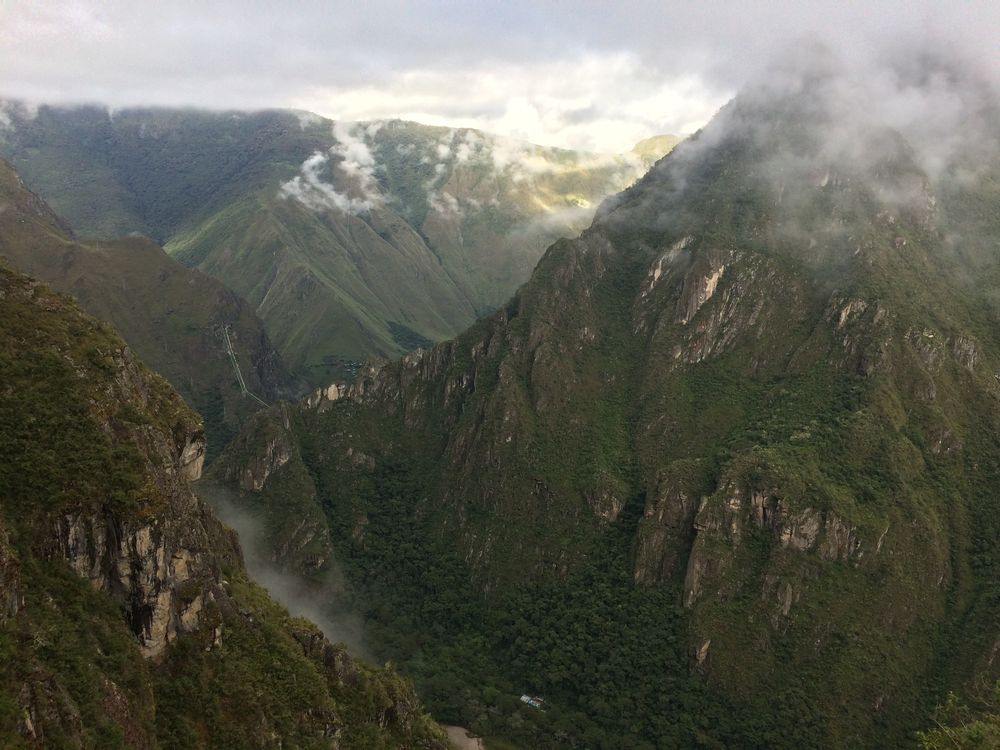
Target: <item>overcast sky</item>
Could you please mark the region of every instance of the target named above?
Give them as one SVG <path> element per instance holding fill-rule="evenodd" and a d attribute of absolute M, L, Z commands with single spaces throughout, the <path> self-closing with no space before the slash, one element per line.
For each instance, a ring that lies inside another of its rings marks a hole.
<path fill-rule="evenodd" d="M 848 60 L 868 60 L 894 45 L 947 44 L 1000 71 L 1000 2 L 897 0 L 784 2 L 780 1 L 588 2 L 455 0 L 451 2 L 189 0 L 0 0 L 0 95 L 40 102 L 97 102 L 119 107 L 142 104 L 228 108 L 298 107 L 338 119 L 406 118 L 434 124 L 473 126 L 546 144 L 606 151 L 624 151 L 641 138 L 658 133 L 688 133 L 700 126 L 781 46 L 803 36 L 816 36 Z"/>

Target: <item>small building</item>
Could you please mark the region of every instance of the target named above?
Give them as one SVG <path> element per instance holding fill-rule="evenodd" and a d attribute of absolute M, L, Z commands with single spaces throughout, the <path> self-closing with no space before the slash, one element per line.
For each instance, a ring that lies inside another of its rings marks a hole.
<path fill-rule="evenodd" d="M 543 710 L 545 702 L 543 698 L 536 696 L 531 696 L 527 694 L 523 694 L 520 698 L 520 701 L 531 707 L 536 709 Z"/>

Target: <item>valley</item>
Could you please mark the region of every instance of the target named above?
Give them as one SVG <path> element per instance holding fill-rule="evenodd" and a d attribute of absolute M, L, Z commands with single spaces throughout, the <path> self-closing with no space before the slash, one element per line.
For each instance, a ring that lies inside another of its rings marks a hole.
<path fill-rule="evenodd" d="M 448 747 L 444 732 L 422 711 L 410 685 L 390 670 L 366 666 L 326 640 L 313 623 L 289 615 L 246 573 L 238 539 L 190 491 L 188 483 L 200 476 L 206 452 L 202 421 L 162 379 L 142 366 L 108 325 L 87 316 L 70 300 L 0 265 L 0 367 L 4 375 L 0 401 L 0 491 L 0 676 L 0 735 L 9 747 L 117 747 L 140 748 L 250 747 L 275 734 L 297 747 Z"/>
<path fill-rule="evenodd" d="M 961 162 L 992 174 L 976 140 L 953 152 L 954 168 L 929 174 L 906 136 L 878 124 L 851 125 L 838 98 L 843 73 L 823 63 L 798 74 L 810 82 L 791 93 L 764 83 L 743 92 L 703 131 L 679 146 L 634 186 L 608 202 L 578 239 L 556 241 L 512 300 L 452 341 L 361 372 L 344 396 L 261 413 L 209 470 L 209 480 L 240 488 L 244 506 L 275 518 L 270 542 L 278 563 L 309 577 L 318 573 L 282 526 L 276 508 L 315 499 L 314 528 L 323 529 L 349 584 L 339 599 L 361 613 L 370 647 L 409 674 L 434 716 L 520 747 L 654 746 L 827 747 L 907 745 L 946 693 L 998 679 L 987 653 L 997 637 L 992 575 L 997 384 L 995 308 L 986 302 L 998 266 L 984 243 L 993 231 L 992 212 L 967 220 L 978 184 L 952 178 Z M 546 696 L 545 713 L 519 707 L 524 690 Z M 970 263 L 980 267 L 978 282 L 963 275 Z M 827 142 L 851 144 L 831 155 Z"/>
<path fill-rule="evenodd" d="M 259 320 L 245 301 L 212 278 L 179 265 L 146 237 L 128 237 L 80 242 L 63 219 L 58 218 L 38 196 L 29 191 L 8 163 L 0 161 L 0 258 L 21 271 L 48 282 L 55 289 L 74 296 L 92 314 L 115 326 L 142 359 L 166 377 L 204 417 L 213 456 L 234 436 L 246 418 L 265 404 L 244 397 L 235 377 L 225 341 L 234 341 L 234 355 L 241 360 L 250 389 L 268 402 L 298 396 L 304 385 L 289 374 Z"/>
<path fill-rule="evenodd" d="M 595 750 L 885 748 L 996 750 L 1000 742 L 1000 81 L 994 53 L 1000 12 L 988 4 L 839 4 L 818 0 L 793 5 L 505 4 L 146 4 L 83 1 L 0 5 L 0 661 L 0 747 L 15 750 Z"/>
<path fill-rule="evenodd" d="M 137 232 L 152 237 L 180 262 L 216 278 L 249 303 L 292 373 L 317 386 L 349 375 L 368 357 L 392 357 L 455 335 L 481 315 L 501 305 L 526 278 L 547 245 L 560 236 L 572 236 L 586 226 L 601 200 L 631 183 L 679 140 L 668 136 L 646 141 L 635 152 L 614 156 L 549 149 L 468 129 L 433 128 L 409 122 L 337 123 L 303 112 L 212 113 L 164 110 L 131 110 L 112 113 L 97 107 L 30 109 L 18 102 L 2 102 L 6 125 L 0 128 L 0 151 L 34 190 L 85 239 L 102 240 Z"/>

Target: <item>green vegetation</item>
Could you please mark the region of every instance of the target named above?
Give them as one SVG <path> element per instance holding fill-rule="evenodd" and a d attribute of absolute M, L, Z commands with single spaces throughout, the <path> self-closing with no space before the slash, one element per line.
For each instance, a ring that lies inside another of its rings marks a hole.
<path fill-rule="evenodd" d="M 292 617 L 269 597 L 267 592 L 237 572 L 230 580 L 230 592 L 243 617 L 227 621 L 221 648 L 208 651 L 195 639 L 180 641 L 152 677 L 157 701 L 157 734 L 162 748 L 212 747 L 237 749 L 262 745 L 261 727 L 267 727 L 291 747 L 328 748 L 331 737 L 338 736 L 340 746 L 352 750 L 379 750 L 403 746 L 441 748 L 440 731 L 422 712 L 408 683 L 391 668 L 376 669 L 354 661 L 339 646 L 309 651 L 324 639 L 313 623 Z"/>
<path fill-rule="evenodd" d="M 1000 747 L 1000 685 L 996 685 L 992 696 L 986 700 L 979 711 L 975 711 L 961 702 L 954 693 L 949 693 L 946 702 L 936 710 L 933 719 L 934 729 L 920 733 L 919 737 L 921 750 L 987 750 Z"/>
<path fill-rule="evenodd" d="M 371 646 L 411 677 L 432 714 L 441 722 L 461 724 L 486 737 L 505 737 L 519 747 L 635 748 L 648 746 L 644 738 L 655 737 L 666 746 L 727 746 L 747 740 L 749 719 L 720 704 L 687 668 L 684 636 L 685 626 L 676 591 L 633 586 L 625 549 L 635 531 L 641 499 L 619 520 L 588 565 L 560 582 L 541 582 L 487 601 L 471 583 L 465 567 L 445 545 L 428 541 L 429 530 L 412 515 L 420 486 L 403 466 L 387 466 L 371 473 L 363 499 L 369 510 L 364 543 L 344 557 Z M 545 696 L 548 705 L 543 712 L 526 707 L 518 698 L 524 692 Z"/>
<path fill-rule="evenodd" d="M 545 247 L 558 237 L 575 235 L 588 224 L 599 201 L 636 179 L 651 160 L 675 145 L 670 138 L 645 142 L 639 155 L 605 156 L 538 147 L 473 131 L 429 127 L 407 122 L 363 123 L 337 131 L 329 120 L 287 111 L 247 113 L 138 109 L 109 113 L 101 109 L 41 107 L 36 117 L 21 116 L 12 107 L 12 127 L 4 131 L 0 149 L 26 180 L 82 237 L 100 241 L 135 232 L 151 236 L 181 262 L 216 277 L 255 307 L 288 367 L 315 385 L 326 385 L 331 377 L 346 373 L 324 365 L 325 360 L 395 356 L 427 342 L 449 338 L 500 304 L 526 279 Z M 309 207 L 279 194 L 282 185 L 299 175 L 302 163 L 315 153 L 333 154 L 321 178 L 336 191 L 370 199 L 372 210 L 354 214 L 317 205 Z M 370 151 L 376 164 L 370 182 L 357 185 L 336 167 L 338 138 L 355 140 Z M 205 412 L 215 383 L 192 388 L 170 371 L 173 361 L 140 352 Z M 198 299 L 173 287 L 170 315 L 198 327 Z M 243 420 L 231 417 L 242 410 L 228 397 L 225 420 L 207 420 L 211 431 L 222 439 Z M 129 341 L 128 318 L 114 318 Z M 139 288 L 145 301 L 154 297 L 147 284 Z M 144 260 L 161 272 L 164 263 Z"/>
<path fill-rule="evenodd" d="M 444 748 L 443 733 L 422 710 L 409 683 L 390 668 L 374 668 L 355 661 L 340 647 L 330 645 L 312 623 L 292 617 L 247 577 L 233 541 L 179 478 L 178 455 L 182 446 L 201 437 L 200 420 L 164 381 L 137 363 L 117 335 L 106 325 L 84 315 L 72 301 L 0 266 L 0 528 L 0 742 L 4 747 L 145 748 L 269 748 L 275 741 L 301 748 L 328 747 L 335 736 L 342 748 Z M 146 659 L 135 636 L 144 626 L 135 613 L 149 598 L 152 584 L 160 617 L 181 619 L 183 626 L 158 656 Z M 186 559 L 184 578 L 178 575 L 177 561 Z M 190 545 L 175 554 L 170 544 Z"/>
<path fill-rule="evenodd" d="M 73 295 L 88 312 L 114 325 L 138 356 L 168 379 L 204 417 L 210 459 L 221 450 L 248 416 L 259 410 L 259 403 L 243 396 L 223 343 L 223 329 L 227 326 L 250 391 L 269 401 L 292 392 L 293 382 L 270 345 L 262 325 L 245 302 L 211 278 L 181 266 L 148 240 L 134 237 L 91 244 L 76 243 L 47 206 L 20 184 L 17 176 L 7 164 L 0 162 L 0 198 L 7 208 L 0 216 L 0 253 L 14 268 L 49 282 L 56 289 Z"/>
<path fill-rule="evenodd" d="M 553 243 L 513 300 L 451 342 L 361 376 L 352 398 L 292 414 L 283 437 L 291 458 L 251 501 L 270 506 L 292 472 L 322 510 L 374 652 L 409 675 L 435 715 L 519 747 L 898 747 L 947 740 L 950 726 L 989 739 L 991 707 L 929 729 L 934 706 L 998 678 L 993 658 L 999 633 L 1000 346 L 993 282 L 998 269 L 989 184 L 925 175 L 899 134 L 831 122 L 819 87 L 779 101 L 738 98 L 702 136 L 689 140 L 605 208 L 580 239 Z M 216 472 L 255 471 L 264 449 L 248 439 L 221 456 Z M 831 156 L 827 134 L 845 129 L 853 148 Z M 523 692 L 547 698 L 545 712 L 519 703 Z"/>
<path fill-rule="evenodd" d="M 244 193 L 223 195 L 187 224 L 184 204 L 150 214 L 165 226 L 176 221 L 172 250 L 222 278 L 234 273 L 301 367 L 326 373 L 340 352 L 390 354 L 446 335 L 456 318 L 498 307 L 452 342 L 361 375 L 350 397 L 315 409 L 284 405 L 259 413 L 212 467 L 212 479 L 264 490 L 231 492 L 265 523 L 266 554 L 315 583 L 343 572 L 328 606 L 361 614 L 370 650 L 399 667 L 436 718 L 469 727 L 505 748 L 996 746 L 996 695 L 981 697 L 976 686 L 996 684 L 1000 612 L 1000 309 L 995 301 L 998 162 L 981 161 L 978 145 L 930 177 L 899 132 L 837 121 L 820 79 L 793 97 L 759 90 L 729 105 L 719 120 L 607 205 L 580 239 L 555 242 L 509 304 L 494 296 L 515 274 L 509 253 L 497 265 L 471 251 L 472 240 L 524 242 L 515 222 L 530 201 L 545 203 L 546 216 L 581 204 L 600 169 L 571 153 L 520 147 L 518 158 L 546 180 L 498 167 L 510 143 L 491 141 L 488 159 L 469 158 L 482 135 L 392 123 L 353 133 L 379 154 L 384 205 L 343 216 L 274 197 L 277 183 L 295 174 L 296 161 L 268 161 L 269 176 Z M 166 746 L 252 746 L 263 724 L 302 747 L 340 726 L 345 748 L 435 743 L 440 737 L 394 670 L 361 667 L 275 605 L 232 564 L 220 562 L 223 637 L 208 629 L 171 649 L 137 713 Z M 0 362 L 31 388 L 33 367 L 43 367 L 63 409 L 20 405 L 11 389 L 0 402 L 0 425 L 15 436 L 2 479 L 23 510 L 42 492 L 60 512 L 84 496 L 117 514 L 151 513 L 159 503 L 136 441 L 108 438 L 171 431 L 186 413 L 170 399 L 152 409 L 121 403 L 96 416 L 61 355 L 18 360 L 19 338 Z M 74 634 L 67 647 L 87 658 L 47 654 L 94 736 L 125 735 L 127 726 L 96 719 L 93 658 Z M 113 376 L 120 364 L 94 328 L 71 359 L 90 372 Z M 11 531 L 26 577 L 41 558 L 21 543 L 27 520 Z M 20 696 L 0 694 L 0 717 L 15 722 Z M 331 136 L 295 123 L 297 145 Z M 22 647 L 35 642 L 29 614 L 17 618 Z M 544 710 L 522 704 L 521 693 L 544 697 Z M 51 445 L 75 454 L 69 463 L 45 452 Z M 124 658 L 115 679 L 136 679 Z M 422 150 L 444 168 L 408 158 Z M 63 465 L 84 470 L 67 481 Z M 15 333 L 26 323 L 10 310 Z M 24 652 L 2 645 L 22 665 Z"/>

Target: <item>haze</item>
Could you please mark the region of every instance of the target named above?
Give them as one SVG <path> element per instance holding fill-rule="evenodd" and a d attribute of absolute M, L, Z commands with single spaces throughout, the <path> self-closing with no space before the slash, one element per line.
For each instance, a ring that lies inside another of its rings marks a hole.
<path fill-rule="evenodd" d="M 95 102 L 116 106 L 151 105 L 249 109 L 293 106 L 344 121 L 398 117 L 434 124 L 475 127 L 544 144 L 618 152 L 655 133 L 688 133 L 701 126 L 782 43 L 803 36 L 816 36 L 849 60 L 873 59 L 887 46 L 942 40 L 995 68 L 999 58 L 993 38 L 1000 23 L 1000 6 L 994 3 L 881 2 L 876 9 L 866 2 L 750 3 L 712 2 L 697 3 L 663 2 L 591 3 L 306 2 L 291 4 L 227 2 L 35 2 L 4 0 L 0 5 L 0 95 L 46 103 Z"/>

